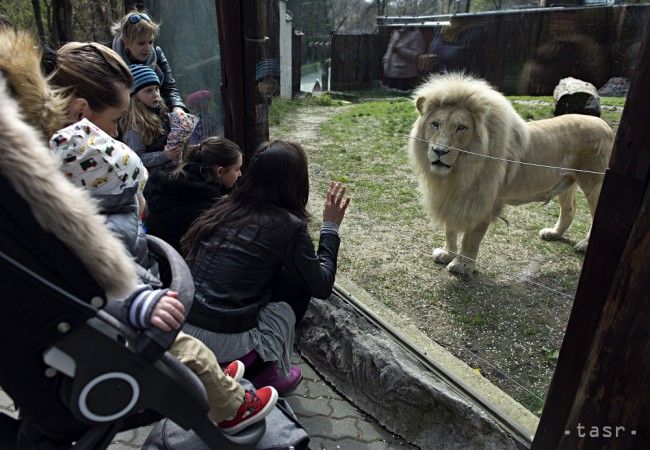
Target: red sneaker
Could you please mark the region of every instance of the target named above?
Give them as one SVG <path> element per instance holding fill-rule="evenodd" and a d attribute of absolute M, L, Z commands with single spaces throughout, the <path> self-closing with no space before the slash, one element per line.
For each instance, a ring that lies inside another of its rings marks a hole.
<path fill-rule="evenodd" d="M 278 398 L 278 392 L 272 387 L 269 386 L 259 389 L 255 392 L 246 389 L 244 401 L 233 419 L 220 422 L 218 425 L 223 433 L 228 434 L 235 434 L 247 427 L 262 420 L 269 414 L 276 403 Z"/>
<path fill-rule="evenodd" d="M 223 369 L 223 372 L 227 375 L 231 377 L 238 383 L 243 377 L 245 370 L 245 366 L 240 360 L 236 360 L 231 362 L 228 366 Z"/>

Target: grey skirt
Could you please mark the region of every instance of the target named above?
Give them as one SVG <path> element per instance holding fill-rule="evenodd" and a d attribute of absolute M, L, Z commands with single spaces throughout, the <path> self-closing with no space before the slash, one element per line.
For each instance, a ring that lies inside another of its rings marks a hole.
<path fill-rule="evenodd" d="M 289 372 L 291 364 L 290 359 L 292 352 L 295 336 L 295 316 L 290 306 L 284 302 L 272 302 L 258 312 L 258 327 L 239 333 L 219 333 L 206 330 L 186 323 L 183 328 L 184 332 L 195 337 L 207 345 L 212 350 L 219 361 L 231 361 L 245 355 L 254 349 L 263 361 L 272 361 L 276 363 L 282 374 L 286 376 Z"/>

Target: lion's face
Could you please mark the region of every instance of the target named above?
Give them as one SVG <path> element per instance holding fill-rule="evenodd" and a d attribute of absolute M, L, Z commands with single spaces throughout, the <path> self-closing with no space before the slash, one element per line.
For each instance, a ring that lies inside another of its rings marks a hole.
<path fill-rule="evenodd" d="M 475 125 L 472 115 L 464 108 L 456 106 L 448 106 L 434 109 L 425 113 L 420 119 L 423 132 L 420 137 L 427 141 L 427 157 L 431 173 L 440 176 L 446 176 L 452 169 L 460 153 L 457 149 L 468 149 L 475 132 Z"/>

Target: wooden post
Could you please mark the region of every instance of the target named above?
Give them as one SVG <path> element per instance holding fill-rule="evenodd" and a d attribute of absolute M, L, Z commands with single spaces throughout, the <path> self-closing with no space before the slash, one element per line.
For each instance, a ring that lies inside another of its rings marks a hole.
<path fill-rule="evenodd" d="M 246 148 L 244 101 L 244 49 L 243 45 L 244 37 L 242 33 L 241 19 L 241 0 L 216 0 L 219 35 L 222 76 L 221 90 L 223 106 L 224 128 L 225 137 L 233 141 L 243 149 Z"/>
<path fill-rule="evenodd" d="M 650 448 L 650 416 L 648 412 L 650 393 L 647 388 L 650 377 L 650 263 L 650 127 L 643 125 L 650 115 L 650 30 L 647 25 L 639 54 L 637 70 L 633 78 L 597 209 L 588 248 L 571 315 L 532 450 L 569 449 L 613 449 Z"/>
<path fill-rule="evenodd" d="M 292 97 L 299 94 L 301 89 L 301 85 L 302 49 L 302 39 L 303 33 L 294 27 L 292 31 Z"/>

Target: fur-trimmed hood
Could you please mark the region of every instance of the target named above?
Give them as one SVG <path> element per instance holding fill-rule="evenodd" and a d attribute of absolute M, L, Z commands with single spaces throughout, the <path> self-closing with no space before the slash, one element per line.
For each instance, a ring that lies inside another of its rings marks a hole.
<path fill-rule="evenodd" d="M 27 122 L 41 131 L 43 138 L 47 140 L 55 132 L 65 126 L 67 120 L 66 113 L 67 100 L 49 87 L 41 72 L 41 57 L 42 53 L 39 46 L 32 35 L 26 31 L 17 31 L 11 28 L 0 29 L 0 70 L 7 81 L 8 87 L 18 101 L 21 109 Z"/>
<path fill-rule="evenodd" d="M 56 236 L 81 260 L 89 272 L 110 298 L 118 298 L 126 295 L 135 289 L 137 280 L 135 264 L 121 243 L 106 227 L 104 217 L 98 213 L 96 205 L 86 192 L 72 185 L 59 170 L 58 161 L 52 156 L 40 133 L 25 121 L 16 100 L 9 94 L 5 78 L 0 75 L 0 171 L 15 190 L 29 205 L 40 227 Z M 35 72 L 30 72 L 27 83 L 45 89 L 26 99 L 19 96 L 21 103 L 35 106 L 39 98 L 51 99 L 49 90 L 39 71 L 40 80 Z M 36 120 L 39 125 L 46 123 L 48 115 L 39 116 L 35 107 L 26 115 L 28 120 Z M 0 59 L 7 61 L 6 48 L 0 48 Z M 12 90 L 17 94 L 26 92 L 20 84 Z M 1 46 L 6 45 L 0 36 Z"/>

